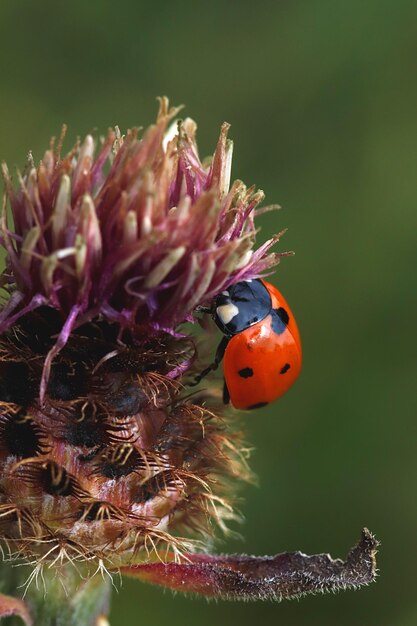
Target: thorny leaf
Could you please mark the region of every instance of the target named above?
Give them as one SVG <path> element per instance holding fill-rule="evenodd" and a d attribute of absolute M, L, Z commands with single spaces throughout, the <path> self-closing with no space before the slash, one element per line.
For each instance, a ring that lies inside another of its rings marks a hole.
<path fill-rule="evenodd" d="M 359 543 L 350 550 L 345 561 L 333 559 L 327 553 L 309 556 L 300 552 L 284 553 L 271 557 L 263 557 L 232 555 L 221 556 L 201 554 L 187 554 L 189 562 L 179 563 L 149 563 L 121 568 L 122 573 L 139 578 L 144 581 L 164 586 L 176 591 L 195 593 L 208 597 L 232 600 L 278 600 L 295 598 L 301 595 L 330 592 L 367 585 L 375 580 L 376 572 L 375 554 L 378 542 L 368 530 L 364 529 Z"/>

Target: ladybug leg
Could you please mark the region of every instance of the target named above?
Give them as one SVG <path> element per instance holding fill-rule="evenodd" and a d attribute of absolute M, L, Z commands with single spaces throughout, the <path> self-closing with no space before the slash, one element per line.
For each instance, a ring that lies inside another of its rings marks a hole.
<path fill-rule="evenodd" d="M 225 336 L 224 335 L 218 346 L 216 352 L 213 363 L 206 368 L 199 374 L 197 375 L 195 379 L 189 386 L 195 386 L 199 384 L 204 377 L 208 375 L 211 371 L 215 371 L 218 367 L 223 358 L 225 351 L 229 341 L 229 337 Z"/>
<path fill-rule="evenodd" d="M 230 403 L 230 395 L 226 382 L 226 380 L 224 380 L 223 393 L 223 403 L 226 405 Z"/>

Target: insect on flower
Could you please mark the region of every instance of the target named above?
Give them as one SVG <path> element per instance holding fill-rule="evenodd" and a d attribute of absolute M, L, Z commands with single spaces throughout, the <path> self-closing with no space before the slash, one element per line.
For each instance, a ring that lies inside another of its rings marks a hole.
<path fill-rule="evenodd" d="M 197 377 L 194 384 L 198 384 L 209 372 L 216 369 L 223 358 L 225 379 L 223 397 L 225 404 L 230 399 L 234 407 L 240 409 L 255 409 L 264 406 L 284 394 L 295 381 L 301 369 L 301 343 L 297 324 L 286 301 L 277 288 L 263 280 L 258 279 L 238 282 L 217 296 L 214 301 L 212 309 L 208 309 L 217 325 L 224 335 L 217 349 L 214 362 Z"/>
<path fill-rule="evenodd" d="M 176 589 L 221 598 L 247 599 L 291 597 L 369 583 L 375 576 L 375 541 L 367 530 L 344 562 L 322 555 L 310 557 L 298 552 L 270 557 L 208 555 L 218 529 L 227 535 L 229 524 L 235 520 L 236 483 L 251 480 L 242 428 L 228 413 L 214 389 L 190 392 L 187 382 L 198 377 L 197 365 L 204 352 L 187 324 L 198 321 L 198 311 L 214 301 L 214 320 L 225 336 L 225 377 L 233 405 L 244 408 L 273 400 L 291 385 L 300 370 L 301 348 L 295 319 L 279 291 L 263 279 L 286 253 L 270 252 L 280 234 L 255 249 L 256 229 L 253 221 L 264 193 L 237 180 L 230 183 L 232 148 L 225 123 L 210 163 L 202 163 L 197 150 L 195 122 L 189 119 L 175 123 L 173 133 L 167 130 L 180 109 L 170 109 L 166 98 L 161 99 L 157 121 L 141 135 L 135 129 L 122 136 L 117 128 L 100 141 L 89 135 L 63 156 L 64 134 L 51 144 L 38 166 L 30 154 L 26 171 L 17 174 L 17 187 L 3 164 L 5 190 L 0 227 L 0 243 L 7 257 L 1 277 L 2 305 L 0 312 L 0 542 L 6 554 L 33 568 L 28 581 L 43 579 L 57 592 L 56 577 L 63 579 L 62 607 L 57 601 L 47 604 L 62 609 L 97 571 L 120 572 Z M 0 595 L 0 616 L 14 611 L 30 622 L 22 603 Z M 46 606 L 42 598 L 31 606 Z"/>

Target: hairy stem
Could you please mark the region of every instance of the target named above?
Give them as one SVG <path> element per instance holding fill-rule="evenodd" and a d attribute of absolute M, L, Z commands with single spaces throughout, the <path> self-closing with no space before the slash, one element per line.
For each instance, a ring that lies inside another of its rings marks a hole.
<path fill-rule="evenodd" d="M 51 626 L 106 626 L 110 605 L 111 583 L 109 578 L 98 573 L 92 577 L 84 576 L 83 572 L 74 568 L 71 564 L 50 568 L 46 565 L 37 577 L 29 580 L 30 572 L 27 565 L 18 566 L 3 561 L 0 565 L 0 593 L 19 598 L 24 597 L 24 601 L 28 608 L 34 625 Z M 22 622 L 20 617 L 10 617 L 8 623 L 12 626 L 21 626 Z"/>

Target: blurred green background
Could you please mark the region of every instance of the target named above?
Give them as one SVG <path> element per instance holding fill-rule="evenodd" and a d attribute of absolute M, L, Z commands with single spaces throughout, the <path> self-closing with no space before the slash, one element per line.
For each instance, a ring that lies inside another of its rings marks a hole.
<path fill-rule="evenodd" d="M 39 159 L 50 138 L 66 121 L 71 140 L 91 129 L 146 124 L 154 120 L 157 95 L 168 94 L 173 103 L 186 103 L 186 114 L 198 120 L 200 153 L 212 153 L 222 120 L 231 122 L 235 149 L 233 175 L 264 189 L 269 203 L 279 202 L 285 210 L 261 217 L 261 241 L 283 227 L 290 227 L 280 249 L 296 249 L 296 257 L 282 261 L 275 280 L 296 311 L 303 339 L 305 359 L 302 377 L 290 393 L 270 408 L 242 417 L 255 448 L 251 464 L 260 478 L 260 488 L 245 487 L 243 542 L 229 541 L 218 550 L 265 554 L 298 549 L 311 553 L 326 551 L 343 557 L 365 524 L 382 540 L 379 557 L 380 577 L 376 585 L 360 592 L 305 599 L 299 602 L 239 604 L 188 599 L 128 580 L 114 599 L 111 626 L 151 624 L 190 625 L 276 623 L 285 626 L 414 626 L 417 622 L 417 601 L 415 597 L 416 520 L 416 456 L 415 437 L 416 393 L 417 61 L 417 5 L 415 0 L 297 0 L 221 2 L 184 1 L 164 2 L 72 0 L 68 2 L 14 0 L 0 4 L 0 156 L 11 164 L 23 165 L 29 147 Z"/>

